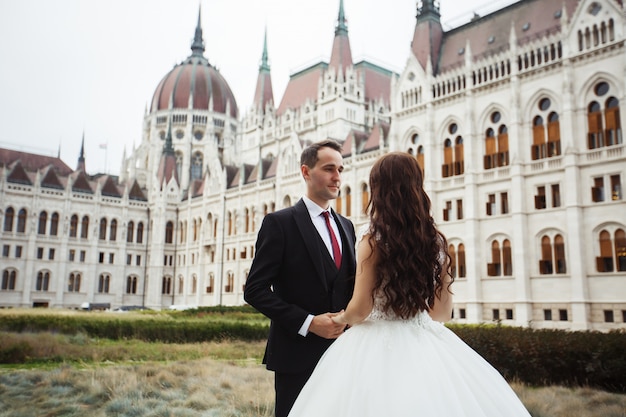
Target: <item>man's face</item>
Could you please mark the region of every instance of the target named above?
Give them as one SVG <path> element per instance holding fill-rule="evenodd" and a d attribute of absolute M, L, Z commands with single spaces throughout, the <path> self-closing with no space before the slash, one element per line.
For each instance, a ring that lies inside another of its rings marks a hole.
<path fill-rule="evenodd" d="M 337 151 L 328 147 L 323 147 L 318 150 L 318 160 L 314 167 L 309 167 L 304 164 L 301 168 L 302 173 L 307 185 L 307 197 L 323 208 L 327 208 L 330 200 L 338 198 L 341 182 L 341 174 L 344 168 L 341 154 Z"/>

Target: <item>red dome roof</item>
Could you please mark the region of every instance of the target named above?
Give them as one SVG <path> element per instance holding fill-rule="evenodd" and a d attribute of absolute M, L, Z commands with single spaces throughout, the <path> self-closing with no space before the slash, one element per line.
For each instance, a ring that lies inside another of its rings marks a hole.
<path fill-rule="evenodd" d="M 225 114 L 229 110 L 229 117 L 238 118 L 238 110 L 235 98 L 228 84 L 216 68 L 212 67 L 202 53 L 205 51 L 200 24 L 200 16 L 199 14 L 194 40 L 191 47 L 193 53 L 187 59 L 173 68 L 160 82 L 153 96 L 151 106 L 151 112 L 169 109 L 171 99 L 172 108 L 189 109 L 191 97 L 191 108 L 199 110 L 207 110 Z"/>

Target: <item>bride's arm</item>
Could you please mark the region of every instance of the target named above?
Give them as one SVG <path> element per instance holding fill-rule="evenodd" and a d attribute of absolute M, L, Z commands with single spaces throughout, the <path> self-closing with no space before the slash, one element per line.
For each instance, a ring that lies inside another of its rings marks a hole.
<path fill-rule="evenodd" d="M 333 317 L 333 321 L 337 323 L 352 325 L 362 321 L 371 313 L 373 306 L 373 299 L 372 294 L 375 281 L 375 267 L 377 260 L 376 252 L 373 253 L 366 235 L 359 243 L 357 249 L 357 267 L 355 279 L 355 286 L 353 295 L 345 311 Z"/>
<path fill-rule="evenodd" d="M 450 284 L 452 280 L 449 274 L 445 273 L 440 295 L 435 297 L 434 303 L 433 307 L 428 311 L 433 320 L 442 322 L 446 322 L 450 320 L 452 316 L 453 304 L 452 294 L 450 290 Z M 447 266 L 442 270 L 447 272 Z"/>

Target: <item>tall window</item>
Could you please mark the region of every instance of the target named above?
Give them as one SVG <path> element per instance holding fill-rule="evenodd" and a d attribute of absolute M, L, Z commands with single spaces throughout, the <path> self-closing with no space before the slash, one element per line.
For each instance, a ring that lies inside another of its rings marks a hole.
<path fill-rule="evenodd" d="M 42 211 L 39 216 L 38 227 L 38 234 L 43 235 L 47 234 L 46 233 L 47 217 L 47 213 L 46 211 Z"/>
<path fill-rule="evenodd" d="M 26 209 L 21 209 L 18 214 L 18 218 L 16 231 L 19 233 L 25 233 L 26 225 L 27 213 Z"/>
<path fill-rule="evenodd" d="M 454 245 L 449 245 L 449 252 L 451 259 L 451 265 L 450 265 L 452 277 L 455 278 L 462 278 L 466 277 L 466 272 L 465 253 L 464 246 L 461 242 L 456 249 Z"/>
<path fill-rule="evenodd" d="M 509 240 L 505 239 L 502 243 L 502 248 L 500 247 L 500 243 L 496 240 L 493 241 L 491 245 L 492 258 L 492 262 L 487 265 L 488 269 L 488 276 L 511 276 L 513 272 L 512 257 L 512 253 Z"/>
<path fill-rule="evenodd" d="M 595 98 L 587 105 L 588 130 L 587 134 L 588 140 L 588 149 L 594 149 L 602 147 L 615 145 L 623 143 L 623 139 L 621 127 L 619 101 L 615 96 L 610 96 L 604 100 L 604 98 L 610 91 L 610 87 L 607 82 L 601 81 L 594 86 L 594 90 Z"/>
<path fill-rule="evenodd" d="M 4 231 L 10 232 L 13 230 L 14 210 L 12 207 L 8 207 L 5 212 L 4 221 Z"/>
<path fill-rule="evenodd" d="M 214 277 L 213 273 L 210 273 L 208 279 L 208 284 L 206 288 L 206 293 L 213 293 L 214 285 Z"/>
<path fill-rule="evenodd" d="M 564 241 L 561 235 L 557 234 L 554 238 L 554 244 L 549 236 L 544 235 L 541 239 L 541 258 L 539 262 L 539 270 L 540 274 L 562 274 L 566 273 L 566 261 L 565 256 Z"/>
<path fill-rule="evenodd" d="M 89 222 L 89 218 L 88 216 L 84 216 L 82 219 L 81 228 L 81 238 L 87 239 L 88 237 Z"/>
<path fill-rule="evenodd" d="M 78 216 L 76 215 L 72 215 L 70 222 L 70 226 L 69 235 L 71 237 L 77 237 L 78 223 Z"/>
<path fill-rule="evenodd" d="M 101 240 L 105 240 L 106 238 L 106 234 L 107 230 L 108 222 L 106 218 L 102 218 L 100 221 L 99 230 L 99 239 Z"/>
<path fill-rule="evenodd" d="M 111 221 L 110 228 L 109 239 L 110 241 L 114 241 L 116 240 L 117 226 L 117 221 L 118 220 L 114 219 Z"/>
<path fill-rule="evenodd" d="M 229 271 L 227 275 L 227 282 L 224 291 L 228 293 L 233 292 L 234 288 L 234 273 L 231 271 Z"/>
<path fill-rule="evenodd" d="M 165 235 L 165 243 L 169 244 L 173 243 L 173 236 L 174 226 L 172 221 L 168 221 L 166 224 Z"/>
<path fill-rule="evenodd" d="M 349 217 L 350 215 L 351 217 L 351 191 L 350 187 L 346 187 L 345 190 L 345 215 Z"/>
<path fill-rule="evenodd" d="M 15 290 L 16 284 L 16 277 L 17 273 L 16 270 L 10 269 L 4 269 L 2 275 L 2 280 L 0 289 L 3 290 Z"/>
<path fill-rule="evenodd" d="M 456 175 L 460 175 L 464 173 L 464 163 L 463 140 L 462 136 L 458 135 L 454 137 L 459 129 L 456 123 L 451 123 L 447 132 L 455 138 L 454 139 L 446 138 L 444 141 L 444 154 L 443 156 L 444 162 L 442 166 L 442 177 L 448 177 Z"/>
<path fill-rule="evenodd" d="M 626 271 L 626 234 L 624 230 L 620 228 L 614 232 L 614 239 L 612 239 L 610 232 L 606 230 L 602 230 L 599 234 L 599 240 L 600 256 L 596 258 L 597 271 L 601 272 Z"/>
<path fill-rule="evenodd" d="M 542 159 L 548 157 L 557 156 L 561 154 L 560 134 L 559 115 L 555 111 L 550 111 L 551 103 L 550 98 L 544 98 L 539 101 L 538 106 L 539 115 L 535 116 L 533 120 L 533 143 L 531 147 L 531 158 L 534 160 Z M 544 122 L 547 118 L 547 130 Z"/>
<path fill-rule="evenodd" d="M 79 273 L 70 273 L 68 283 L 68 292 L 80 292 L 81 280 L 81 274 Z"/>
<path fill-rule="evenodd" d="M 137 292 L 137 282 L 138 280 L 136 276 L 128 276 L 127 278 L 126 293 L 129 294 L 136 294 Z"/>
<path fill-rule="evenodd" d="M 131 242 L 133 242 L 134 228 L 134 222 L 130 220 L 127 226 L 127 237 L 126 235 L 127 240 L 126 241 L 130 243 Z"/>
<path fill-rule="evenodd" d="M 178 278 L 178 293 L 181 294 L 183 293 L 184 287 L 184 279 L 182 275 L 181 274 Z"/>
<path fill-rule="evenodd" d="M 36 287 L 36 291 L 48 291 L 49 287 L 50 273 L 47 271 L 40 271 L 37 275 L 36 284 L 35 289 Z"/>
<path fill-rule="evenodd" d="M 509 154 L 508 129 L 506 125 L 500 123 L 501 119 L 501 114 L 497 110 L 491 114 L 490 119 L 492 126 L 486 130 L 484 165 L 484 169 L 491 169 L 510 165 L 509 164 Z"/>
<path fill-rule="evenodd" d="M 109 293 L 110 287 L 110 279 L 111 279 L 110 275 L 106 274 L 100 274 L 98 284 L 98 292 L 101 293 Z"/>
<path fill-rule="evenodd" d="M 191 163 L 191 180 L 197 179 L 201 179 L 202 177 L 202 173 L 203 157 L 202 153 L 198 152 L 197 152 L 193 155 Z"/>
<path fill-rule="evenodd" d="M 162 282 L 162 294 L 171 294 L 172 288 L 172 278 L 169 276 L 164 276 Z"/>
<path fill-rule="evenodd" d="M 59 233 L 58 232 L 59 214 L 56 212 L 54 212 L 51 217 L 50 226 L 50 234 L 51 236 L 55 236 Z"/>
<path fill-rule="evenodd" d="M 136 242 L 139 243 L 143 243 L 143 236 L 144 226 L 142 222 L 139 222 L 137 227 L 137 231 Z"/>

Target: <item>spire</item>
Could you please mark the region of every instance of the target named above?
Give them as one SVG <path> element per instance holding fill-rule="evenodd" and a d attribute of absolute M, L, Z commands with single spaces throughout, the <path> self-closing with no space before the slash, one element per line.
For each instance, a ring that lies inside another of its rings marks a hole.
<path fill-rule="evenodd" d="M 343 0 L 340 0 L 340 5 L 339 9 L 337 25 L 335 29 L 335 34 L 329 67 L 334 68 L 336 72 L 341 68 L 342 72 L 345 73 L 345 69 L 353 65 L 352 57 L 347 26 L 347 21 L 344 10 Z"/>
<path fill-rule="evenodd" d="M 348 32 L 346 23 L 347 23 L 345 16 L 343 1 L 344 0 L 340 0 L 340 6 L 337 26 L 335 30 L 335 35 L 347 35 Z"/>
<path fill-rule="evenodd" d="M 192 56 L 203 56 L 205 49 L 202 32 L 201 23 L 201 6 L 199 6 L 199 10 L 197 26 L 195 30 L 194 40 L 191 46 Z"/>
<path fill-rule="evenodd" d="M 270 67 L 268 63 L 267 41 L 267 27 L 265 28 L 264 39 L 264 44 L 261 63 L 259 70 L 260 72 L 265 71 L 270 71 Z"/>
<path fill-rule="evenodd" d="M 165 144 L 163 149 L 163 153 L 166 154 L 174 154 L 174 151 L 172 143 L 171 125 L 171 121 L 168 125 L 168 131 L 165 140 Z"/>
<path fill-rule="evenodd" d="M 170 122 L 164 146 L 157 173 L 160 186 L 162 190 L 165 183 L 166 185 L 173 177 L 177 183 L 179 182 L 176 164 L 176 156 L 172 145 L 171 122 Z"/>
<path fill-rule="evenodd" d="M 267 41 L 267 27 L 265 31 L 263 51 L 262 56 L 255 92 L 253 104 L 262 114 L 265 114 L 266 106 L 269 102 L 273 104 L 273 91 L 271 79 L 270 67 L 268 62 Z"/>
<path fill-rule="evenodd" d="M 411 45 L 411 50 L 423 68 L 425 69 L 429 59 L 432 64 L 434 73 L 438 71 L 439 58 L 443 35 L 443 29 L 441 24 L 439 4 L 432 0 L 422 0 L 417 6 L 416 24 L 413 39 Z"/>
<path fill-rule="evenodd" d="M 84 133 L 83 131 L 82 139 L 81 148 L 77 166 L 76 171 L 81 171 L 85 172 L 85 163 L 84 144 Z"/>

